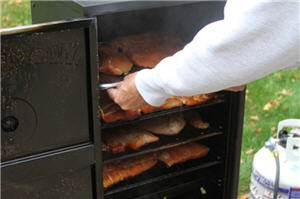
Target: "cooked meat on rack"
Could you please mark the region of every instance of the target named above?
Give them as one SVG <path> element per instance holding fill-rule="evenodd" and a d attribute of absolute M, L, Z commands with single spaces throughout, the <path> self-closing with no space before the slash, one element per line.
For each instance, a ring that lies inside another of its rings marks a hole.
<path fill-rule="evenodd" d="M 210 93 L 208 94 L 200 94 L 188 97 L 186 96 L 180 97 L 184 105 L 191 106 L 202 103 L 216 96 L 216 94 L 214 93 Z"/>
<path fill-rule="evenodd" d="M 108 123 L 120 120 L 131 120 L 136 118 L 142 114 L 145 114 L 160 110 L 168 109 L 181 106 L 184 104 L 190 106 L 202 103 L 216 96 L 216 94 L 201 94 L 196 96 L 186 97 L 171 97 L 167 99 L 163 105 L 159 107 L 155 107 L 148 105 L 140 109 L 136 110 L 129 110 L 125 111 L 123 110 L 116 104 L 111 100 L 106 91 L 101 91 L 100 94 L 100 105 L 99 109 L 101 117 L 103 121 Z M 112 79 L 114 80 L 113 76 L 109 75 L 101 75 L 105 78 L 101 81 L 108 82 Z"/>
<path fill-rule="evenodd" d="M 181 101 L 180 97 L 171 97 L 167 99 L 166 100 L 162 106 L 159 108 L 164 109 L 168 109 L 181 106 L 183 105 L 182 99 Z"/>
<path fill-rule="evenodd" d="M 175 135 L 179 133 L 184 127 L 186 123 L 182 116 L 177 114 L 171 114 L 173 115 L 168 115 L 163 117 L 153 118 L 150 120 L 145 120 L 138 123 L 137 126 L 143 129 L 156 134 L 165 135 Z"/>
<path fill-rule="evenodd" d="M 141 108 L 141 112 L 145 114 L 153 112 L 160 110 L 169 109 L 176 107 L 179 107 L 183 105 L 192 106 L 198 104 L 204 103 L 204 102 L 209 100 L 216 96 L 216 94 L 212 93 L 210 94 L 201 94 L 193 96 L 187 97 L 188 96 L 178 97 L 172 97 L 168 98 L 162 106 L 158 107 L 154 107 L 150 105 L 144 106 L 146 107 Z"/>
<path fill-rule="evenodd" d="M 99 111 L 102 119 L 106 122 L 112 122 L 124 119 L 125 118 L 125 112 L 121 110 L 121 109 L 118 105 L 113 103 L 108 103 L 110 104 L 100 105 Z"/>
<path fill-rule="evenodd" d="M 118 105 L 112 102 L 111 103 L 104 105 L 100 105 L 99 111 L 102 119 L 103 119 L 103 121 L 107 123 L 114 122 L 120 120 L 131 120 L 141 115 L 140 110 L 136 110 L 130 111 L 131 110 L 126 111 L 122 110 Z"/>
<path fill-rule="evenodd" d="M 216 96 L 216 94 L 203 94 L 195 96 L 187 97 L 172 97 L 167 99 L 165 103 L 161 106 L 159 107 L 155 107 L 148 105 L 142 108 L 137 110 L 133 110 L 125 111 L 123 110 L 109 98 L 106 92 L 101 92 L 100 109 L 99 108 L 100 114 L 101 116 L 104 121 L 108 123 L 120 120 L 130 120 L 135 118 L 141 115 L 141 114 L 145 114 L 153 112 L 160 110 L 168 109 L 181 106 L 184 104 L 188 106 L 197 105 L 195 104 L 200 104 Z"/>
<path fill-rule="evenodd" d="M 197 111 L 193 110 L 192 111 L 184 112 L 184 118 L 186 122 L 195 128 L 200 129 L 208 129 L 210 125 L 209 124 L 208 122 L 204 122 L 201 117 L 199 113 Z"/>
<path fill-rule="evenodd" d="M 98 50 L 100 63 L 99 68 L 100 72 L 107 73 L 105 74 L 118 75 L 127 74 L 131 69 L 133 65 L 131 61 L 128 58 L 125 53 L 118 51 L 117 47 L 112 47 L 105 44 L 98 44 Z"/>
<path fill-rule="evenodd" d="M 206 156 L 209 151 L 209 148 L 203 145 L 196 143 L 190 143 L 188 144 L 187 144 L 171 148 L 167 149 L 163 151 L 158 155 L 158 159 L 164 162 L 167 166 L 171 167 L 172 165 L 180 163 L 193 159 L 195 159 Z"/>
<path fill-rule="evenodd" d="M 133 119 L 137 117 L 141 114 L 140 111 L 140 110 L 125 111 L 123 110 L 116 104 L 110 99 L 106 91 L 103 91 L 99 93 L 101 97 L 100 100 L 100 105 L 99 110 L 102 120 L 108 123 L 120 120 L 128 119 L 127 120 Z"/>
<path fill-rule="evenodd" d="M 149 169 L 154 166 L 157 162 L 157 158 L 155 154 L 151 154 L 149 155 L 145 155 L 125 160 L 119 161 L 121 162 L 111 163 L 105 164 L 103 168 L 103 187 L 106 188 L 115 184 L 130 177 L 133 177 Z"/>
<path fill-rule="evenodd" d="M 116 46 L 116 48 L 121 49 L 125 52 L 133 63 L 138 66 L 153 68 L 163 59 L 174 54 L 178 51 L 182 49 L 184 45 L 178 36 L 173 33 L 167 32 L 151 32 L 135 35 L 126 36 L 117 38 L 111 42 L 112 46 Z"/>
<path fill-rule="evenodd" d="M 115 128 L 109 131 L 105 132 L 103 136 L 104 140 L 104 141 L 107 145 L 108 151 L 112 151 L 114 153 L 119 153 L 125 151 L 126 147 L 130 148 L 131 149 L 136 150 L 145 145 L 151 143 L 158 141 L 159 139 L 158 137 L 145 130 L 143 130 L 137 127 L 130 126 L 126 126 L 126 127 Z"/>
<path fill-rule="evenodd" d="M 183 105 L 192 106 L 198 104 L 204 103 L 204 102 L 217 96 L 217 94 L 213 93 L 209 94 L 201 94 L 193 96 L 187 97 L 188 96 L 178 97 L 172 97 L 168 98 L 162 106 L 158 107 L 154 107 L 150 105 L 144 106 L 146 107 L 141 108 L 141 113 L 145 114 L 153 112 L 160 110 L 169 109 L 176 107 L 179 107 Z"/>
<path fill-rule="evenodd" d="M 179 38 L 175 34 L 168 32 L 152 32 L 143 34 L 126 36 L 117 38 L 109 44 L 99 44 L 100 68 L 100 81 L 103 83 L 108 83 L 120 81 L 120 77 L 116 78 L 112 75 L 118 75 L 127 74 L 132 68 L 133 63 L 138 66 L 147 67 L 154 67 L 162 59 L 173 54 L 177 51 L 181 49 L 183 45 Z M 145 114 L 160 110 L 173 108 L 185 105 L 190 106 L 204 102 L 216 96 L 216 94 L 202 94 L 189 97 L 172 97 L 167 99 L 163 105 L 159 107 L 155 107 L 148 105 L 138 110 L 124 111 L 110 99 L 107 95 L 103 97 L 103 93 L 101 93 L 100 107 L 99 109 L 101 116 L 105 122 L 112 122 L 120 120 L 129 120 L 138 117 L 141 113 Z M 110 74 L 105 76 L 103 73 Z"/>
<path fill-rule="evenodd" d="M 145 114 L 153 112 L 160 110 L 169 109 L 176 107 L 182 106 L 183 103 L 182 102 L 180 98 L 178 97 L 171 97 L 169 98 L 168 98 L 162 106 L 158 107 L 154 107 L 150 105 L 147 105 L 141 109 L 141 112 Z"/>

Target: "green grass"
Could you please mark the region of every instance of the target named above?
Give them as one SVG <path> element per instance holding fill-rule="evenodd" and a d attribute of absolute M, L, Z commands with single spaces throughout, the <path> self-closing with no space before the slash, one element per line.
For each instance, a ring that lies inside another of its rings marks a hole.
<path fill-rule="evenodd" d="M 18 26 L 31 24 L 31 14 L 30 1 L 28 0 L 23 1 L 19 0 L 0 0 L 1 8 L 1 19 L 0 28 L 5 28 Z"/>
<path fill-rule="evenodd" d="M 243 194 L 249 192 L 249 184 L 252 165 L 252 160 L 255 153 L 257 151 L 264 145 L 264 143 L 276 130 L 278 122 L 284 119 L 291 118 L 300 118 L 300 68 L 287 71 L 277 72 L 257 81 L 248 84 L 247 89 L 247 96 L 244 123 L 244 130 L 242 150 L 240 174 L 239 194 Z M 10 0 L 6 1 L 1 1 L 1 28 L 31 24 L 30 1 Z M 272 100 L 280 100 L 280 104 L 273 107 L 267 111 L 263 111 L 263 107 Z M 290 95 L 283 95 L 277 93 L 284 89 L 290 91 Z M 251 116 L 257 116 L 256 120 L 250 119 Z"/>

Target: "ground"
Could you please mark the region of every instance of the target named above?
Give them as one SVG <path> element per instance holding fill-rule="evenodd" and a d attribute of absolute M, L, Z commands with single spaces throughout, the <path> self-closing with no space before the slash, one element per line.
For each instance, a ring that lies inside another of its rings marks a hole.
<path fill-rule="evenodd" d="M 249 192 L 249 185 L 253 156 L 264 144 L 264 143 L 270 136 L 274 136 L 276 132 L 278 122 L 284 119 L 291 118 L 300 118 L 300 68 L 292 70 L 277 72 L 270 75 L 264 78 L 248 84 L 247 89 L 243 136 L 240 173 L 239 190 L 239 194 L 241 195 Z M 30 5 L 30 1 L 12 0 L 1 0 L 1 28 L 31 24 Z"/>

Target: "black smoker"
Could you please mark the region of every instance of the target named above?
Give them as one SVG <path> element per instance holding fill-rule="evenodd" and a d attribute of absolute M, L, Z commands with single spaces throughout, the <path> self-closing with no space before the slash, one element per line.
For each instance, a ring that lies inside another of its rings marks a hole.
<path fill-rule="evenodd" d="M 190 107 L 175 108 L 146 115 L 132 121 L 125 121 L 106 124 L 100 122 L 98 111 L 99 94 L 98 89 L 98 71 L 97 42 L 104 42 L 118 36 L 165 29 L 176 32 L 185 42 L 189 42 L 202 27 L 211 22 L 221 19 L 225 2 L 152 1 L 121 1 L 101 2 L 55 1 L 43 2 L 33 1 L 32 6 L 32 18 L 35 25 L 27 28 L 2 31 L 1 56 L 2 101 L 1 106 L 1 178 L 1 193 L 3 198 L 12 199 L 60 198 L 81 199 L 95 198 L 116 199 L 147 198 L 177 199 L 186 198 L 235 199 L 237 195 L 244 103 L 244 92 L 235 93 L 223 91 L 219 93 L 219 97 L 203 104 Z M 191 109 L 199 111 L 205 120 L 210 122 L 211 128 L 201 133 L 188 126 L 176 137 L 162 138 L 159 142 L 145 146 L 139 150 L 113 155 L 101 152 L 101 135 L 108 129 L 128 124 L 133 124 L 143 120 Z M 203 143 L 212 149 L 207 157 L 182 163 L 169 168 L 160 163 L 151 169 L 137 176 L 119 183 L 103 191 L 102 186 L 102 172 L 103 164 L 195 141 Z M 51 22 L 42 24 L 36 23 Z"/>

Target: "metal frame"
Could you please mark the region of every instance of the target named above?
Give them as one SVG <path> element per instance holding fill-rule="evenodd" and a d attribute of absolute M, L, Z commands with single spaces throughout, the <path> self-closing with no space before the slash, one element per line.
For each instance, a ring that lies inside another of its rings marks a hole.
<path fill-rule="evenodd" d="M 224 199 L 231 198 L 237 198 L 238 189 L 239 175 L 240 159 L 241 153 L 243 125 L 244 112 L 245 98 L 245 90 L 241 92 L 231 92 L 229 95 L 230 103 L 227 110 L 229 114 L 229 118 L 227 130 L 228 136 L 226 141 L 228 148 L 226 152 L 226 158 L 224 184 Z"/>

